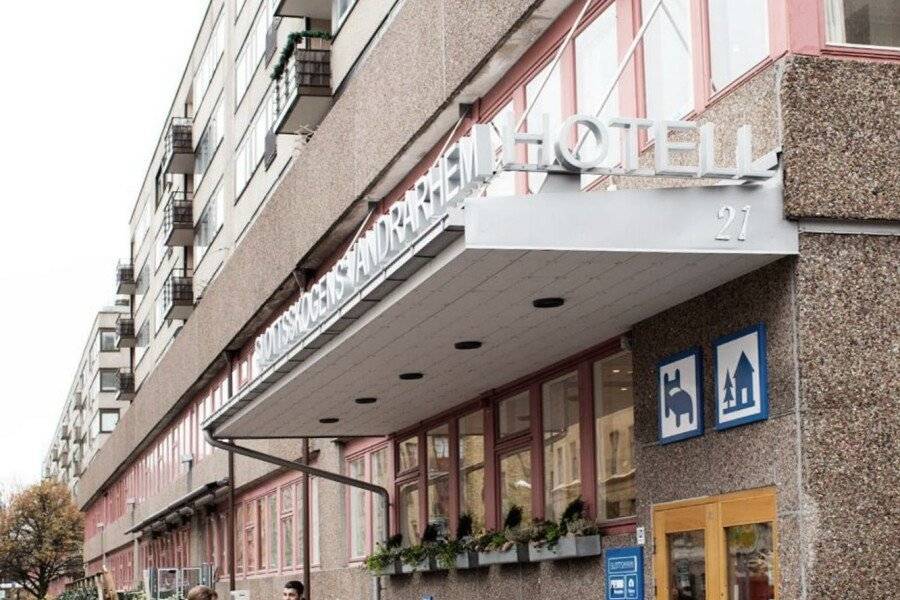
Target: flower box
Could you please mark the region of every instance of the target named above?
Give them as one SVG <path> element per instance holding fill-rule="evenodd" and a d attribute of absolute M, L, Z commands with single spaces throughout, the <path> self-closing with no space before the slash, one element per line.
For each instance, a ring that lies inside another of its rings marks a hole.
<path fill-rule="evenodd" d="M 514 544 L 509 549 L 484 552 L 478 552 L 478 561 L 480 565 L 503 564 L 510 564 L 529 561 L 529 547 L 525 544 Z"/>
<path fill-rule="evenodd" d="M 472 569 L 480 567 L 479 557 L 479 553 L 473 551 L 467 550 L 456 555 L 455 564 L 455 568 L 458 570 Z"/>
<path fill-rule="evenodd" d="M 434 571 L 438 569 L 436 558 L 426 558 L 413 565 L 402 563 L 401 572 L 407 574 L 415 572 L 423 572 Z"/>
<path fill-rule="evenodd" d="M 376 572 L 371 572 L 372 576 L 376 577 L 383 576 L 389 576 L 396 575 L 402 573 L 402 565 L 400 560 L 394 560 L 382 569 Z"/>
<path fill-rule="evenodd" d="M 551 546 L 543 543 L 531 542 L 528 546 L 530 562 L 588 557 L 601 555 L 602 551 L 600 535 L 579 536 L 569 535 L 560 538 L 557 543 Z"/>

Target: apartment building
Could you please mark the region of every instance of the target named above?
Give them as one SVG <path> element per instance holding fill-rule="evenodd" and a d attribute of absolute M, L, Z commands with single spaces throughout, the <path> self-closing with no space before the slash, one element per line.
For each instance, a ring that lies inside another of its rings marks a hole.
<path fill-rule="evenodd" d="M 132 405 L 81 478 L 75 498 L 86 515 L 85 558 L 88 573 L 108 568 L 122 590 L 144 585 L 152 597 L 165 597 L 200 580 L 259 599 L 277 595 L 287 579 L 304 579 L 311 598 L 780 598 L 890 598 L 899 587 L 891 538 L 879 533 L 896 525 L 895 479 L 900 425 L 894 410 L 900 217 L 896 128 L 900 103 L 900 16 L 891 0 L 282 0 L 212 0 L 132 215 L 132 248 L 118 271 L 119 291 L 133 307 L 120 323 L 134 332 L 128 367 L 136 385 Z M 451 538 L 466 515 L 480 531 L 499 531 L 515 506 L 530 520 L 557 521 L 578 497 L 600 535 L 576 551 L 525 543 L 509 553 L 485 550 L 463 568 L 443 569 L 427 563 L 376 577 L 360 567 L 390 533 L 414 547 L 428 530 Z"/>
<path fill-rule="evenodd" d="M 94 455 L 113 431 L 130 404 L 120 394 L 119 372 L 128 365 L 129 355 L 127 349 L 120 349 L 116 343 L 116 326 L 120 316 L 128 315 L 128 306 L 122 303 L 104 308 L 97 313 L 92 324 L 52 440 L 42 465 L 43 477 L 55 479 L 65 483 L 77 494 L 78 480 Z"/>

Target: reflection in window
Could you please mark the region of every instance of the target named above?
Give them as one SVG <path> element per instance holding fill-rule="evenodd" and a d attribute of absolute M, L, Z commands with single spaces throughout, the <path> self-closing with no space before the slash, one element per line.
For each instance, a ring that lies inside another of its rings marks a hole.
<path fill-rule="evenodd" d="M 532 108 L 526 120 L 527 132 L 538 133 L 543 130 L 543 119 L 546 114 L 549 118 L 549 127 L 551 132 L 557 131 L 562 120 L 562 91 L 559 64 L 553 71 L 543 90 L 538 97 L 537 93 L 547 74 L 551 65 L 547 65 L 526 84 L 526 103 L 532 103 Z M 546 176 L 542 173 L 528 173 L 528 189 L 535 194 L 540 188 Z M 527 150 L 527 162 L 534 165 L 538 160 L 538 146 L 529 143 Z"/>
<path fill-rule="evenodd" d="M 594 363 L 594 401 L 597 478 L 597 493 L 598 519 L 611 519 L 636 514 L 633 451 L 633 381 L 631 354 L 626 352 Z"/>
<path fill-rule="evenodd" d="M 616 7 L 613 3 L 583 31 L 575 40 L 576 83 L 577 87 L 577 113 L 582 114 L 597 115 L 602 101 L 614 79 L 618 64 L 618 55 L 616 25 Z M 618 128 L 607 128 L 610 136 L 607 157 L 602 166 L 614 166 L 620 162 L 620 141 Z M 618 90 L 615 90 L 606 102 L 598 117 L 605 123 L 609 117 L 618 116 Z M 593 136 L 588 135 L 580 153 L 586 157 L 596 156 L 596 145 Z M 596 176 L 582 176 L 582 186 L 586 185 L 597 178 Z M 585 130 L 580 130 L 577 135 L 582 136 Z"/>
<path fill-rule="evenodd" d="M 708 3 L 712 92 L 719 91 L 769 55 L 767 7 L 767 2 L 748 2 L 744 0 L 721 0 Z"/>
<path fill-rule="evenodd" d="M 428 523 L 436 526 L 439 533 L 445 535 L 449 533 L 450 498 L 450 471 L 449 426 L 445 425 L 428 431 L 426 435 L 428 479 Z"/>
<path fill-rule="evenodd" d="M 282 551 L 282 567 L 288 567 L 294 565 L 294 537 L 293 516 L 294 518 L 293 486 L 287 486 L 281 490 L 281 529 Z"/>
<path fill-rule="evenodd" d="M 399 457 L 399 472 L 404 472 L 409 470 L 418 466 L 418 436 L 413 436 L 399 443 L 398 447 Z"/>
<path fill-rule="evenodd" d="M 515 505 L 521 507 L 523 512 L 523 522 L 529 522 L 532 518 L 531 493 L 532 489 L 531 468 L 531 459 L 530 450 L 526 448 L 504 456 L 500 460 L 500 477 L 501 511 L 500 520 L 504 519 L 510 508 Z"/>
<path fill-rule="evenodd" d="M 371 463 L 372 483 L 386 489 L 388 485 L 388 448 L 383 448 L 371 454 Z M 386 539 L 385 518 L 385 510 L 383 500 L 381 496 L 373 496 L 373 535 L 375 544 L 382 542 Z"/>
<path fill-rule="evenodd" d="M 646 114 L 648 118 L 660 120 L 680 118 L 692 110 L 694 102 L 693 93 L 691 42 L 690 0 L 666 0 L 666 6 L 674 19 L 670 19 L 662 7 L 657 11 L 643 38 L 646 97 Z M 642 0 L 641 5 L 645 21 L 657 0 Z"/>
<path fill-rule="evenodd" d="M 828 43 L 891 47 L 900 47 L 900 3 L 895 0 L 824 0 L 826 8 L 826 17 L 827 39 Z"/>
<path fill-rule="evenodd" d="M 569 503 L 581 496 L 578 380 L 577 373 L 571 373 L 545 383 L 542 388 L 545 508 L 545 518 L 549 520 L 558 520 Z"/>
<path fill-rule="evenodd" d="M 529 393 L 527 390 L 514 396 L 501 401 L 498 406 L 499 410 L 499 433 L 501 438 L 529 430 L 530 424 L 530 402 Z"/>
<path fill-rule="evenodd" d="M 483 530 L 485 526 L 484 477 L 485 470 L 484 459 L 484 415 L 482 410 L 465 416 L 459 419 L 459 466 L 460 514 L 468 514 L 472 519 L 474 533 Z"/>
<path fill-rule="evenodd" d="M 729 600 L 755 600 L 759 598 L 768 600 L 775 597 L 774 580 L 772 527 L 770 523 L 747 524 L 724 528 L 727 547 L 727 587 Z"/>
<path fill-rule="evenodd" d="M 350 524 L 351 532 L 350 551 L 351 557 L 360 557 L 366 554 L 366 511 L 365 500 L 366 492 L 360 488 L 352 487 L 348 489 L 350 494 Z M 360 458 L 349 462 L 349 476 L 354 479 L 361 480 L 366 480 L 365 465 L 365 458 Z"/>
<path fill-rule="evenodd" d="M 666 534 L 669 557 L 669 588 L 673 600 L 694 600 L 706 598 L 706 592 L 705 569 L 706 565 L 705 554 L 705 535 L 703 529 L 684 532 Z"/>
<path fill-rule="evenodd" d="M 267 504 L 268 526 L 268 564 L 269 568 L 277 568 L 278 564 L 278 523 L 277 498 L 276 494 L 272 494 L 268 497 Z"/>
<path fill-rule="evenodd" d="M 412 546 L 420 542 L 422 532 L 420 528 L 419 517 L 419 495 L 418 488 L 416 483 L 408 483 L 400 486 L 398 497 L 400 513 L 400 532 L 403 537 L 403 544 L 406 546 Z"/>

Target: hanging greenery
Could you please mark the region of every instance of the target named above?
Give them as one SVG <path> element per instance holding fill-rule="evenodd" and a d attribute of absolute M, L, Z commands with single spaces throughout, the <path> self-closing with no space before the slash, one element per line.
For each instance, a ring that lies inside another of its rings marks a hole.
<path fill-rule="evenodd" d="M 280 54 L 279 59 L 269 77 L 274 80 L 280 79 L 284 72 L 297 44 L 302 40 L 306 38 L 321 39 L 328 41 L 332 39 L 331 33 L 327 31 L 317 30 L 306 30 L 289 33 L 287 41 Z"/>

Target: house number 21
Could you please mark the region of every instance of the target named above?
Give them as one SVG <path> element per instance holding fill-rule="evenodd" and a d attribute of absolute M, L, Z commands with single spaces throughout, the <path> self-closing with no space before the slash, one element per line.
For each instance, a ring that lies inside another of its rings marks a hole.
<path fill-rule="evenodd" d="M 718 210 L 717 217 L 720 221 L 724 220 L 724 223 L 714 239 L 720 241 L 731 241 L 731 236 L 730 229 L 735 219 L 737 211 L 731 205 L 723 205 Z M 745 241 L 747 237 L 747 231 L 749 218 L 751 207 L 747 205 L 740 209 L 743 214 L 737 238 L 738 241 Z"/>

